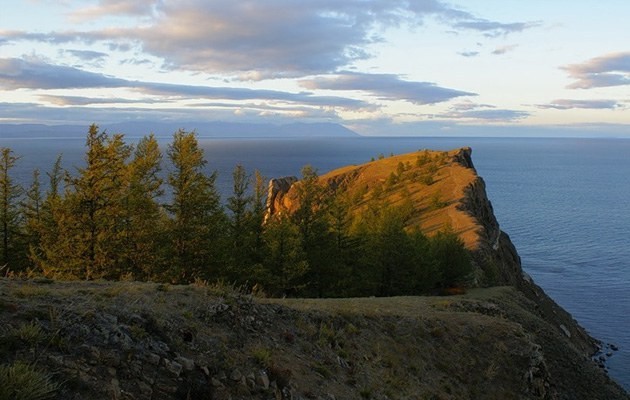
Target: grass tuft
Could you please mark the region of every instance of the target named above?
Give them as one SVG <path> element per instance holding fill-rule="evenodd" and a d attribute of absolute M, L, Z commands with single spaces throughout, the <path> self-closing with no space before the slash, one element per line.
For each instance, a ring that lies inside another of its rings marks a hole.
<path fill-rule="evenodd" d="M 44 400 L 53 398 L 60 386 L 53 381 L 50 375 L 36 370 L 32 365 L 19 362 L 9 366 L 5 365 L 0 366 L 0 400 Z"/>

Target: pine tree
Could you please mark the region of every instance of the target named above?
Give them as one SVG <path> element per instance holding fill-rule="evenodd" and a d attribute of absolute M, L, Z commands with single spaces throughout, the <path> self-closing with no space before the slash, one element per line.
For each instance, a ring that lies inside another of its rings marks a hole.
<path fill-rule="evenodd" d="M 20 223 L 19 200 L 23 192 L 23 190 L 20 185 L 16 184 L 10 174 L 11 170 L 19 159 L 10 148 L 0 148 L 0 267 L 6 266 L 11 270 L 21 269 L 19 257 L 20 253 Z"/>
<path fill-rule="evenodd" d="M 215 186 L 216 172 L 208 176 L 203 173 L 206 162 L 194 133 L 181 130 L 176 133 L 167 153 L 173 169 L 168 176 L 168 182 L 172 190 L 172 200 L 166 207 L 172 216 L 169 232 L 171 245 L 173 266 L 171 271 L 172 281 L 188 282 L 197 277 L 207 279 L 215 279 L 221 274 L 225 217 L 220 206 L 220 199 Z"/>

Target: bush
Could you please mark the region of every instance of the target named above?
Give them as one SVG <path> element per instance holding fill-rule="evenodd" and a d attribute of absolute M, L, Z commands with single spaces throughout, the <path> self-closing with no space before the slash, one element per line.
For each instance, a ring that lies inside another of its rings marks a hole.
<path fill-rule="evenodd" d="M 38 371 L 33 366 L 19 362 L 10 366 L 4 365 L 0 366 L 0 400 L 43 400 L 53 398 L 59 387 L 58 384 L 54 383 L 49 375 Z"/>

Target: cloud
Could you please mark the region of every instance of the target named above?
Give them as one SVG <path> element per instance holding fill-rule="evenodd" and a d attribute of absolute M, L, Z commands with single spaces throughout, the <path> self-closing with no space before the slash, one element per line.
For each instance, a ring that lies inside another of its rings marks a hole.
<path fill-rule="evenodd" d="M 515 49 L 515 48 L 519 46 L 515 44 L 511 45 L 507 45 L 498 47 L 493 51 L 492 52 L 493 55 L 502 55 Z"/>
<path fill-rule="evenodd" d="M 37 97 L 48 103 L 60 106 L 84 106 L 89 105 L 112 104 L 136 104 L 143 103 L 141 104 L 162 103 L 167 102 L 167 100 L 142 99 L 140 100 L 120 98 L 101 98 L 77 96 L 44 95 L 40 95 Z"/>
<path fill-rule="evenodd" d="M 41 89 L 71 89 L 84 88 L 107 87 L 111 88 L 128 86 L 129 81 L 91 72 L 81 70 L 73 67 L 54 65 L 49 64 L 42 61 L 30 61 L 22 59 L 10 58 L 0 58 L 0 87 L 7 89 L 18 89 L 22 88 Z"/>
<path fill-rule="evenodd" d="M 569 76 L 577 81 L 566 87 L 573 89 L 586 89 L 598 87 L 621 86 L 630 84 L 630 52 L 622 52 L 618 53 L 613 53 L 593 58 L 582 63 L 565 66 L 560 68 L 568 72 Z"/>
<path fill-rule="evenodd" d="M 542 25 L 541 21 L 530 22 L 504 23 L 471 17 L 470 19 L 457 22 L 454 26 L 458 28 L 481 31 L 486 37 L 494 37 L 505 36 L 511 33 L 521 32 L 525 30 L 537 27 Z"/>
<path fill-rule="evenodd" d="M 560 110 L 577 109 L 614 109 L 622 107 L 620 103 L 614 100 L 579 100 L 561 99 L 557 99 L 548 104 L 537 105 L 538 108 L 545 109 L 556 109 Z"/>
<path fill-rule="evenodd" d="M 82 8 L 70 13 L 69 16 L 72 21 L 78 21 L 82 22 L 100 18 L 104 16 L 116 15 L 139 16 L 150 15 L 159 1 L 153 0 L 136 0 L 132 1 L 126 0 L 99 0 L 98 5 Z"/>
<path fill-rule="evenodd" d="M 416 104 L 434 104 L 462 96 L 475 96 L 476 94 L 438 86 L 433 83 L 409 81 L 402 80 L 397 74 L 373 74 L 350 72 L 343 72 L 338 75 L 301 80 L 299 84 L 308 89 L 364 91 L 383 100 L 404 100 Z"/>
<path fill-rule="evenodd" d="M 513 122 L 524 119 L 531 115 L 529 112 L 516 110 L 504 109 L 498 109 L 494 108 L 492 109 L 477 109 L 460 111 L 456 110 L 443 114 L 437 115 L 437 117 L 448 119 L 480 121 L 487 122 Z"/>
<path fill-rule="evenodd" d="M 65 54 L 69 54 L 77 58 L 85 64 L 97 67 L 102 67 L 109 55 L 106 53 L 88 50 L 61 50 L 60 53 Z"/>
<path fill-rule="evenodd" d="M 181 127 L 186 126 L 190 129 L 199 128 L 201 123 L 221 121 L 230 122 L 255 122 L 292 123 L 298 116 L 303 122 L 340 121 L 334 111 L 301 107 L 284 110 L 280 108 L 249 107 L 240 105 L 233 105 L 229 107 L 227 103 L 214 105 L 210 104 L 198 107 L 175 107 L 165 108 L 143 107 L 101 107 L 97 108 L 72 106 L 64 107 L 48 106 L 35 103 L 0 103 L 0 115 L 11 116 L 3 119 L 2 123 L 33 123 L 33 113 L 37 114 L 37 123 L 54 125 L 58 124 L 86 126 L 96 121 L 101 125 L 131 121 L 145 121 L 155 124 L 163 124 L 173 123 Z"/>
<path fill-rule="evenodd" d="M 459 52 L 458 54 L 464 57 L 475 57 L 479 55 L 481 53 L 477 51 L 465 51 L 463 52 Z"/>
<path fill-rule="evenodd" d="M 404 25 L 418 26 L 431 17 L 457 29 L 478 31 L 490 36 L 505 35 L 534 27 L 537 23 L 520 22 L 508 23 L 486 20 L 437 0 L 410 1 L 406 0 L 348 0 L 340 1 L 318 0 L 305 0 L 296 5 L 295 0 L 182 0 L 175 2 L 156 0 L 127 1 L 123 0 L 100 0 L 96 6 L 80 9 L 71 14 L 74 19 L 87 21 L 110 16 L 133 16 L 143 22 L 132 28 L 126 26 L 83 32 L 52 32 L 47 34 L 19 32 L 0 32 L 0 36 L 13 40 L 30 40 L 55 43 L 102 41 L 119 50 L 134 48 L 164 60 L 166 67 L 209 73 L 231 74 L 249 79 L 259 79 L 313 75 L 335 72 L 356 62 L 371 57 L 369 45 L 382 40 L 379 33 L 388 28 Z"/>
<path fill-rule="evenodd" d="M 493 108 L 497 108 L 494 106 L 489 104 L 485 104 L 475 103 L 471 101 L 466 99 L 451 106 L 451 110 L 458 111 L 467 111 L 480 109 Z"/>
<path fill-rule="evenodd" d="M 138 92 L 146 94 L 174 96 L 184 98 L 222 99 L 229 100 L 265 100 L 303 104 L 312 106 L 335 107 L 351 109 L 367 109 L 375 107 L 360 100 L 334 96 L 316 96 L 309 92 L 294 93 L 275 90 L 223 87 L 200 86 L 126 80 L 67 66 L 52 65 L 42 61 L 32 61 L 11 58 L 5 59 L 0 59 L 0 88 L 11 89 L 74 89 L 97 88 L 128 88 Z"/>

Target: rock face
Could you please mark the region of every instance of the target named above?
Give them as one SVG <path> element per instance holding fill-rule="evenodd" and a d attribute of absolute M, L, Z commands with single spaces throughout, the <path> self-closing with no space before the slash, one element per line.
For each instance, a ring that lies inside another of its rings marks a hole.
<path fill-rule="evenodd" d="M 268 187 L 266 203 L 266 211 L 265 221 L 272 215 L 277 215 L 283 207 L 280 202 L 284 194 L 288 192 L 291 187 L 298 179 L 292 176 L 293 177 L 287 177 L 272 179 L 270 181 Z"/>

